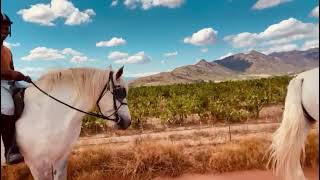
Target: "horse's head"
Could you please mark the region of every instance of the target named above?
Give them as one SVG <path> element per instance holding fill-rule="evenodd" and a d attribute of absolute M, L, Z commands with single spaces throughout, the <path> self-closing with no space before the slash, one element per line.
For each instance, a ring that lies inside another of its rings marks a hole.
<path fill-rule="evenodd" d="M 106 116 L 112 119 L 116 122 L 115 126 L 119 129 L 127 129 L 131 124 L 131 117 L 127 103 L 128 87 L 126 83 L 123 79 L 122 77 L 123 73 L 123 67 L 119 68 L 114 74 L 110 69 L 109 80 L 107 85 L 106 85 L 97 102 L 98 107 L 101 113 Z"/>

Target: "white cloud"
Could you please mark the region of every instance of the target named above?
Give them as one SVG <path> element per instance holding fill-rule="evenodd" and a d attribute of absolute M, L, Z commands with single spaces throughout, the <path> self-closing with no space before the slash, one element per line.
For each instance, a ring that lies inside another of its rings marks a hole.
<path fill-rule="evenodd" d="M 268 27 L 265 31 L 259 34 L 260 38 L 263 39 L 274 39 L 291 38 L 295 40 L 298 39 L 310 36 L 310 37 L 319 36 L 319 28 L 317 24 L 309 23 L 304 23 L 298 20 L 293 18 L 289 18 L 288 20 L 284 20 L 277 24 L 272 25 Z"/>
<path fill-rule="evenodd" d="M 151 57 L 147 56 L 144 51 L 138 52 L 137 54 L 130 56 L 126 53 L 121 53 L 123 52 L 114 51 L 116 52 L 112 52 L 108 55 L 108 59 L 113 60 L 118 64 L 145 64 L 150 62 L 151 61 Z"/>
<path fill-rule="evenodd" d="M 39 67 L 26 67 L 22 68 L 18 68 L 16 69 L 26 75 L 30 76 L 32 78 L 37 78 L 44 74 L 47 71 L 43 68 Z"/>
<path fill-rule="evenodd" d="M 178 55 L 178 53 L 176 50 L 175 52 L 171 52 L 163 54 L 163 56 L 168 57 L 173 57 Z"/>
<path fill-rule="evenodd" d="M 319 39 L 315 39 L 317 40 L 312 40 L 304 42 L 304 43 L 301 48 L 301 50 L 307 50 L 313 48 L 319 47 Z"/>
<path fill-rule="evenodd" d="M 252 33 L 246 32 L 235 35 L 225 36 L 224 40 L 228 41 L 236 48 L 250 47 L 254 47 L 258 45 L 266 45 L 287 44 L 294 41 L 306 39 L 318 39 L 319 35 L 319 28 L 318 24 L 308 23 L 304 23 L 298 20 L 293 18 L 289 18 L 278 23 L 279 24 L 274 24 L 268 27 L 265 31 L 258 33 Z"/>
<path fill-rule="evenodd" d="M 108 41 L 101 41 L 96 43 L 96 46 L 99 47 L 110 47 L 124 45 L 127 43 L 125 39 L 121 38 L 114 37 Z"/>
<path fill-rule="evenodd" d="M 65 24 L 68 25 L 78 25 L 84 23 L 90 22 L 91 21 L 91 17 L 95 15 L 95 12 L 91 9 L 87 9 L 82 12 L 77 8 L 71 2 L 67 0 L 51 0 L 51 4 L 39 4 L 31 5 L 29 9 L 22 9 L 17 12 L 17 14 L 21 15 L 24 21 L 29 22 L 36 23 L 41 25 L 50 26 L 55 26 L 54 21 L 58 19 L 58 18 L 62 18 L 66 19 Z"/>
<path fill-rule="evenodd" d="M 108 59 L 113 60 L 125 59 L 126 58 L 129 56 L 127 53 L 119 52 L 120 51 L 116 51 L 109 53 L 108 58 Z"/>
<path fill-rule="evenodd" d="M 81 56 L 82 54 L 82 53 L 72 49 L 73 48 L 66 48 L 62 50 L 62 54 L 74 56 Z"/>
<path fill-rule="evenodd" d="M 83 62 L 88 61 L 89 58 L 86 56 L 73 56 L 70 61 L 71 62 L 75 63 L 79 63 Z"/>
<path fill-rule="evenodd" d="M 239 48 L 250 46 L 255 46 L 258 38 L 258 34 L 254 33 L 243 32 L 236 35 L 233 35 L 227 36 L 223 39 L 226 41 L 232 42 L 231 43 L 234 47 Z"/>
<path fill-rule="evenodd" d="M 56 19 L 56 17 L 53 11 L 51 10 L 50 5 L 46 4 L 37 4 L 35 5 L 30 5 L 32 6 L 28 9 L 23 9 L 18 11 L 18 14 L 22 16 L 23 20 L 27 22 L 37 23 L 41 25 L 52 26 L 55 24 L 51 22 Z"/>
<path fill-rule="evenodd" d="M 299 49 L 298 46 L 299 45 L 293 44 L 282 44 L 278 45 L 275 45 L 266 49 L 262 49 L 261 52 L 264 54 L 269 54 L 275 52 L 283 52 L 295 50 Z"/>
<path fill-rule="evenodd" d="M 29 52 L 29 55 L 26 56 L 21 58 L 23 60 L 29 60 L 27 61 L 36 60 L 51 60 L 64 59 L 65 57 L 59 50 L 43 47 L 37 47 Z"/>
<path fill-rule="evenodd" d="M 93 59 L 90 59 L 82 53 L 71 48 L 64 48 L 63 50 L 59 50 L 45 47 L 38 47 L 31 50 L 28 55 L 21 58 L 23 60 L 29 61 L 36 60 L 54 60 L 65 59 L 70 57 L 70 62 L 77 63 L 79 63 L 92 60 Z"/>
<path fill-rule="evenodd" d="M 290 1 L 292 0 L 258 0 L 254 5 L 252 8 L 252 9 L 259 10 L 268 8 L 280 5 L 280 4 L 285 3 Z"/>
<path fill-rule="evenodd" d="M 184 2 L 184 0 L 125 0 L 124 3 L 125 6 L 131 9 L 134 9 L 139 6 L 143 9 L 146 10 L 148 10 L 155 7 L 160 7 L 175 8 L 180 7 Z"/>
<path fill-rule="evenodd" d="M 184 0 L 141 0 L 142 6 L 143 9 L 147 10 L 153 7 L 157 7 L 159 6 L 171 8 L 176 8 L 180 6 L 184 3 Z"/>
<path fill-rule="evenodd" d="M 195 33 L 193 33 L 191 37 L 188 37 L 184 38 L 184 43 L 192 44 L 198 46 L 213 44 L 215 42 L 216 38 L 216 37 L 218 33 L 217 31 L 211 28 L 204 28 Z"/>
<path fill-rule="evenodd" d="M 137 4 L 141 1 L 139 0 L 125 0 L 124 3 L 125 6 L 131 9 L 133 9 L 137 7 Z"/>
<path fill-rule="evenodd" d="M 163 64 L 167 64 L 168 61 L 170 57 L 174 57 L 178 55 L 179 54 L 178 51 L 174 51 L 176 52 L 172 52 L 164 53 L 163 56 L 166 57 L 166 58 L 160 61 L 162 65 Z"/>
<path fill-rule="evenodd" d="M 5 41 L 3 42 L 4 46 L 8 47 L 10 49 L 13 47 L 17 47 L 21 45 L 20 43 L 10 43 Z"/>
<path fill-rule="evenodd" d="M 146 72 L 142 73 L 130 74 L 126 75 L 126 77 L 136 77 L 136 78 L 148 76 L 160 73 L 161 72 Z"/>
<path fill-rule="evenodd" d="M 230 52 L 218 58 L 220 61 L 220 59 L 224 59 L 225 58 L 233 55 L 234 54 Z"/>
<path fill-rule="evenodd" d="M 208 52 L 209 49 L 208 48 L 204 48 L 200 50 L 202 51 L 201 52 L 205 53 Z"/>
<path fill-rule="evenodd" d="M 113 6 L 113 7 L 118 5 L 118 0 L 112 0 L 111 6 Z"/>
<path fill-rule="evenodd" d="M 294 41 L 301 39 L 301 37 L 297 36 L 290 38 L 285 38 L 272 40 L 261 42 L 260 46 L 261 45 L 262 46 L 275 45 L 286 44 L 291 42 Z"/>
<path fill-rule="evenodd" d="M 88 10 L 83 11 L 85 12 L 81 12 L 78 10 L 74 11 L 67 19 L 65 22 L 65 24 L 70 25 L 78 25 L 84 23 L 89 22 L 91 21 L 90 16 L 91 16 L 95 15 L 94 11 L 92 9 L 88 9 Z"/>
<path fill-rule="evenodd" d="M 319 6 L 317 6 L 311 11 L 310 16 L 313 17 L 319 18 Z"/>

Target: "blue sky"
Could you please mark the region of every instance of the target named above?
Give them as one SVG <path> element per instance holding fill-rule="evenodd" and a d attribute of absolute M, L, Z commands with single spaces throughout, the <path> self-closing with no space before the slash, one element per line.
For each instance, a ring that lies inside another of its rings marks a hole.
<path fill-rule="evenodd" d="M 12 0 L 8 1 L 1 1 L 1 10 L 9 16 L 13 22 L 12 29 L 12 36 L 7 39 L 5 45 L 10 46 L 12 51 L 16 68 L 36 78 L 51 69 L 87 66 L 101 68 L 107 68 L 110 64 L 115 69 L 125 64 L 125 77 L 137 77 L 170 70 L 183 65 L 194 64 L 198 59 L 215 60 L 224 56 L 255 49 L 267 54 L 276 51 L 301 50 L 319 46 L 319 9 L 317 0 L 186 0 L 120 0 L 116 1 L 106 0 L 48 0 L 44 1 L 36 0 L 23 1 L 19 0 Z"/>

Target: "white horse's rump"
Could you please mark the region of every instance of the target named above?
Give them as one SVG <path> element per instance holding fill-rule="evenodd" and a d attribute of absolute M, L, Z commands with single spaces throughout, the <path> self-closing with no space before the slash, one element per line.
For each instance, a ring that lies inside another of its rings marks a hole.
<path fill-rule="evenodd" d="M 24 112 L 16 124 L 17 141 L 26 163 L 30 169 L 33 176 L 36 180 L 54 180 L 66 179 L 67 167 L 67 159 L 80 133 L 81 127 L 81 121 L 85 115 L 66 106 L 52 99 L 44 94 L 32 86 L 25 91 L 25 107 Z M 93 109 L 99 96 L 102 92 L 105 85 L 109 82 L 110 91 L 113 91 L 112 86 L 123 88 L 128 92 L 128 87 L 121 77 L 123 72 L 123 68 L 119 69 L 113 76 L 113 86 L 109 79 L 110 70 L 102 70 L 87 68 L 76 68 L 53 72 L 44 76 L 35 84 L 54 97 L 72 106 L 85 111 L 89 111 Z M 120 100 L 116 98 L 116 106 L 120 107 L 117 112 L 120 118 L 122 129 L 127 128 L 130 124 L 131 119 L 128 106 L 120 106 L 121 102 L 126 102 L 125 98 Z M 113 114 L 114 108 L 113 93 L 107 92 L 102 98 L 99 105 L 103 114 L 108 115 Z"/>
<path fill-rule="evenodd" d="M 277 131 L 273 134 L 272 144 L 270 148 L 271 152 L 270 162 L 272 162 L 272 167 L 277 175 L 283 180 L 304 180 L 305 178 L 300 163 L 300 156 L 302 151 L 304 157 L 304 143 L 312 124 L 316 121 L 319 122 L 319 67 L 300 74 L 291 80 L 289 84 L 286 97 L 282 123 Z M 308 115 L 311 119 L 307 119 Z M 304 113 L 303 107 L 305 111 Z"/>

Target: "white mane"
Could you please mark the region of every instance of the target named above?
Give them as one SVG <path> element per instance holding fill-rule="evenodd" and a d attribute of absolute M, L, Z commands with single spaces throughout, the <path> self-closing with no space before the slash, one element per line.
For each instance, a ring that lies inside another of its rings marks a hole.
<path fill-rule="evenodd" d="M 93 100 L 100 95 L 102 89 L 107 82 L 109 77 L 110 70 L 102 70 L 91 68 L 70 68 L 62 70 L 52 71 L 42 76 L 36 83 L 39 86 L 45 91 L 49 94 L 56 86 L 64 85 L 71 86 L 78 95 L 84 97 L 89 97 Z"/>

